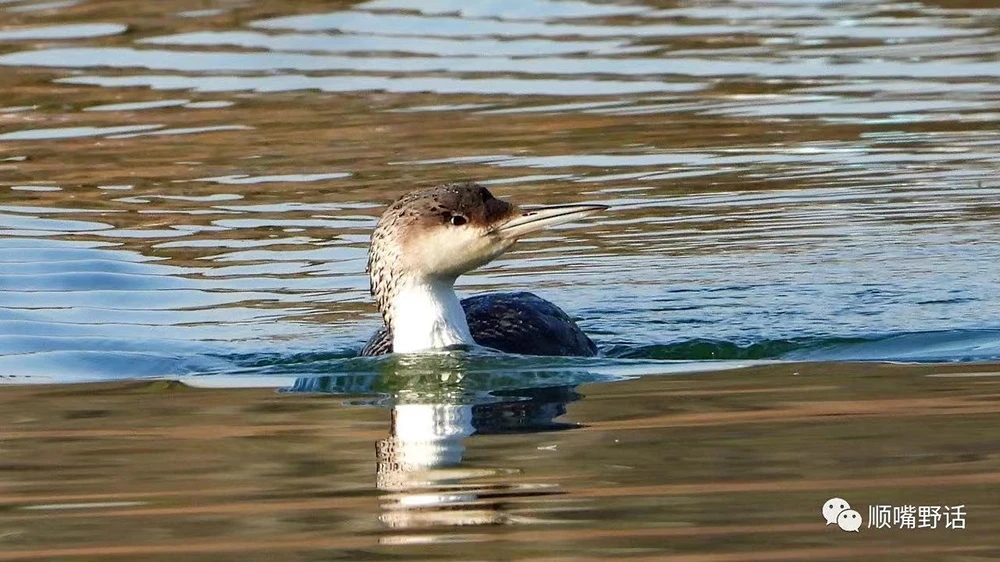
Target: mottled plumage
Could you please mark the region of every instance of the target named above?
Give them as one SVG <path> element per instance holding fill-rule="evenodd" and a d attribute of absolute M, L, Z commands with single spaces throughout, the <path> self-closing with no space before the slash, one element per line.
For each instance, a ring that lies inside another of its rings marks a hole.
<path fill-rule="evenodd" d="M 457 277 L 490 261 L 505 251 L 521 236 L 603 209 L 601 205 L 579 205 L 524 211 L 505 201 L 495 198 L 485 187 L 472 183 L 444 185 L 404 195 L 389 206 L 380 218 L 372 236 L 367 269 L 371 284 L 371 291 L 385 324 L 364 346 L 361 355 L 378 355 L 393 352 L 394 348 L 410 351 L 474 343 L 504 352 L 535 355 L 596 355 L 597 348 L 568 315 L 555 305 L 530 293 L 498 293 L 479 295 L 458 301 L 452 286 Z"/>

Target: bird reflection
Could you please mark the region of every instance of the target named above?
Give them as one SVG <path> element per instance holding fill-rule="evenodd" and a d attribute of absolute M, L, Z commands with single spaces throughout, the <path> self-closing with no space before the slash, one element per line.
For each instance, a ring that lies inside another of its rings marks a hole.
<path fill-rule="evenodd" d="M 377 488 L 382 491 L 383 523 L 395 528 L 421 527 L 431 525 L 475 525 L 508 523 L 514 521 L 505 506 L 515 498 L 551 493 L 540 486 L 525 486 L 502 481 L 505 474 L 511 475 L 517 471 L 497 469 L 475 469 L 462 466 L 466 438 L 477 434 L 554 431 L 575 427 L 570 424 L 556 422 L 555 418 L 565 413 L 567 403 L 581 397 L 568 387 L 521 389 L 509 394 L 501 401 L 477 404 L 408 401 L 392 406 L 390 435 L 377 443 Z M 490 479 L 491 484 L 474 484 L 475 479 Z"/>
<path fill-rule="evenodd" d="M 491 525 L 517 523 L 527 519 L 517 507 L 527 498 L 560 493 L 550 486 L 513 481 L 521 471 L 517 468 L 472 466 L 464 460 L 469 438 L 474 435 L 548 432 L 575 428 L 575 424 L 557 421 L 566 411 L 567 404 L 582 398 L 573 384 L 548 384 L 572 379 L 562 372 L 556 378 L 538 372 L 482 376 L 468 373 L 462 361 L 452 361 L 443 355 L 439 357 L 397 361 L 391 370 L 372 383 L 369 390 L 387 389 L 386 398 L 375 403 L 390 407 L 390 428 L 387 436 L 376 443 L 376 487 L 380 490 L 381 522 L 393 529 L 424 529 L 443 526 Z M 299 379 L 291 391 L 345 393 L 347 381 L 359 382 L 355 377 L 321 377 Z M 490 390 L 490 381 L 503 382 L 498 389 Z M 522 387 L 512 381 L 523 380 Z"/>

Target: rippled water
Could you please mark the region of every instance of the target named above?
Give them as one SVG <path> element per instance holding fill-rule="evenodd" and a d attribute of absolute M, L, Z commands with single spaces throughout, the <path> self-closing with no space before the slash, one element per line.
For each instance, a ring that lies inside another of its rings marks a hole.
<path fill-rule="evenodd" d="M 0 2 L 0 377 L 15 384 L 177 378 L 192 386 L 256 386 L 352 395 L 368 405 L 438 404 L 441 411 L 410 409 L 410 420 L 472 415 L 470 408 L 509 403 L 503 392 L 538 410 L 517 430 L 540 435 L 576 400 L 576 385 L 593 383 L 605 393 L 638 375 L 653 391 L 671 378 L 645 376 L 755 365 L 757 360 L 983 362 L 1000 360 L 1000 205 L 999 8 L 986 3 L 939 0 L 916 2 L 737 0 L 662 2 L 375 0 L 368 2 L 21 2 Z M 596 202 L 613 205 L 605 217 L 525 241 L 498 261 L 460 280 L 461 290 L 529 289 L 563 306 L 591 333 L 605 354 L 597 360 L 467 357 L 423 369 L 457 376 L 444 390 L 407 389 L 385 375 L 403 368 L 393 361 L 352 358 L 378 322 L 363 271 L 368 235 L 382 206 L 411 188 L 464 179 L 481 180 L 499 195 L 526 204 Z M 512 413 L 497 406 L 477 419 L 510 419 Z M 463 439 L 474 432 L 462 422 L 450 430 Z"/>

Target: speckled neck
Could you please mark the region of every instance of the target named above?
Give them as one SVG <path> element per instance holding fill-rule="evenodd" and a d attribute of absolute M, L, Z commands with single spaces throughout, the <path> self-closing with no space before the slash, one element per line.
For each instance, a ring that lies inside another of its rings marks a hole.
<path fill-rule="evenodd" d="M 369 277 L 371 294 L 387 328 L 392 332 L 393 326 L 393 316 L 390 304 L 393 300 L 398 287 L 405 281 L 403 273 L 399 271 L 399 257 L 400 250 L 391 244 L 391 236 L 381 222 L 373 234 L 366 269 Z"/>
<path fill-rule="evenodd" d="M 421 278 L 410 273 L 399 272 L 394 274 L 391 267 L 383 266 L 377 257 L 370 264 L 370 273 L 373 295 L 392 338 L 394 352 L 405 353 L 461 346 L 475 346 L 462 306 L 453 286 L 454 279 Z"/>
<path fill-rule="evenodd" d="M 388 210 L 373 233 L 367 268 L 373 296 L 384 322 L 392 337 L 394 352 L 401 353 L 475 345 L 460 301 L 454 290 L 454 278 L 428 278 L 407 270 L 402 264 L 399 231 L 411 217 L 404 212 L 390 214 Z"/>

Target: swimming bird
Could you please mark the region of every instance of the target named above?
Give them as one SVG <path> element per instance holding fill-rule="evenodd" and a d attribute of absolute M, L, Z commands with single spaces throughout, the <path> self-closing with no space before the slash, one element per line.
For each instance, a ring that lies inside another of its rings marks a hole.
<path fill-rule="evenodd" d="M 594 356 L 598 347 L 561 308 L 529 292 L 482 294 L 459 300 L 453 286 L 458 277 L 497 258 L 521 237 L 604 210 L 607 206 L 594 204 L 553 206 L 524 209 L 493 196 L 487 188 L 475 183 L 455 183 L 407 193 L 390 205 L 380 217 L 371 239 L 367 268 L 373 296 L 385 325 L 368 340 L 360 355 L 378 355 L 395 352 L 408 353 L 479 345 L 503 352 L 530 355 Z"/>

